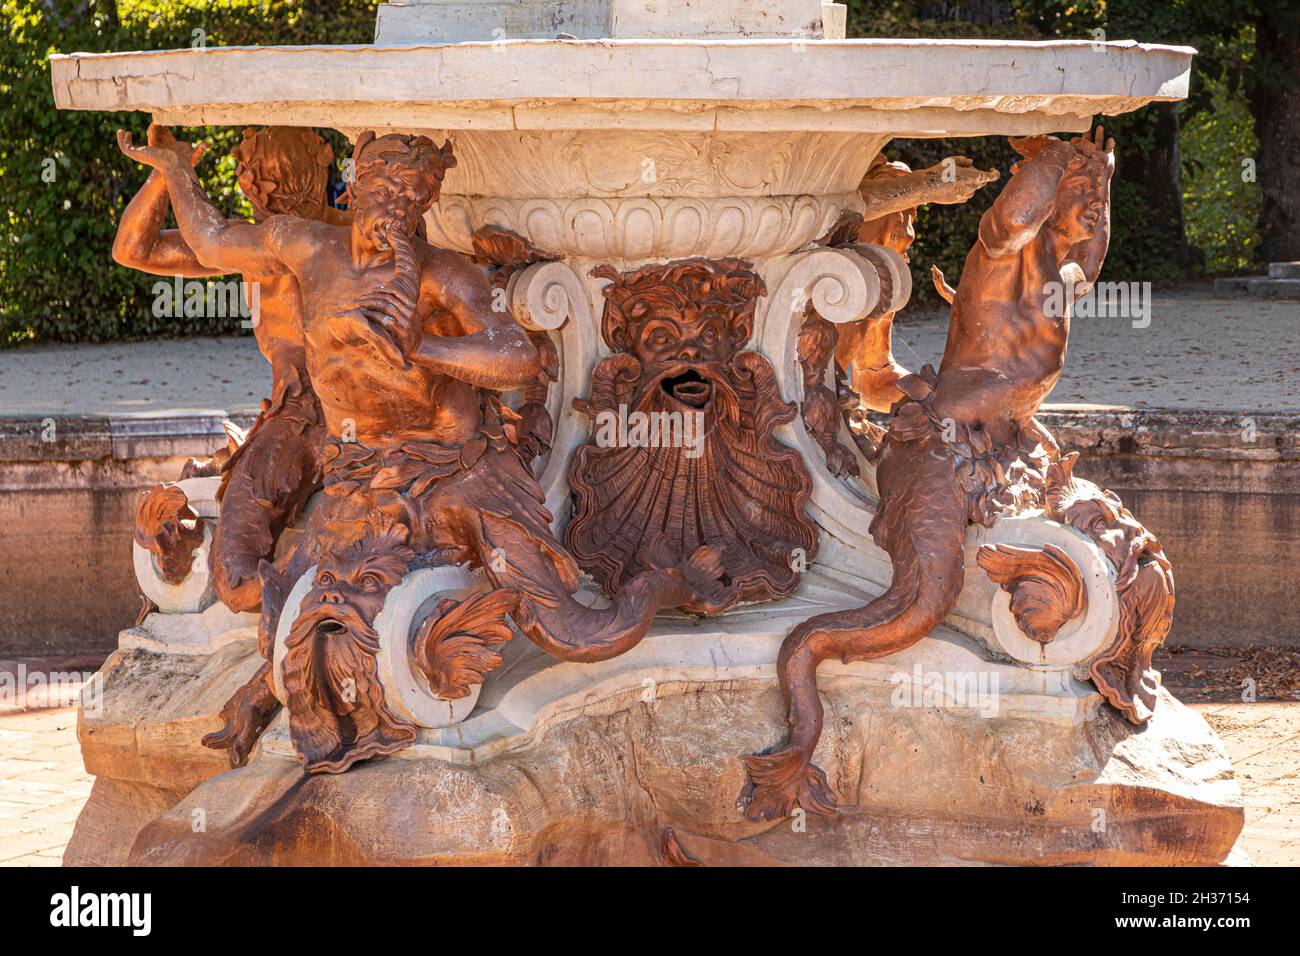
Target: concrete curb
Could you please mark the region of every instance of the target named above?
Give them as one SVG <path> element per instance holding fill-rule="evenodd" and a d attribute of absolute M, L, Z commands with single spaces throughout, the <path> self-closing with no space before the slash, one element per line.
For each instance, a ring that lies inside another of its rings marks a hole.
<path fill-rule="evenodd" d="M 243 426 L 250 425 L 254 417 L 246 415 L 232 416 L 221 410 L 204 410 L 195 412 L 152 414 L 132 416 L 28 416 L 0 417 L 0 462 L 87 461 L 102 459 L 128 460 L 140 458 L 160 458 L 210 455 L 225 442 L 222 421 L 231 420 Z"/>
<path fill-rule="evenodd" d="M 1183 457 L 1271 463 L 1300 463 L 1300 412 L 1230 411 L 1207 409 L 1172 409 L 1063 404 L 1046 406 L 1039 416 L 1066 448 L 1101 455 L 1135 455 L 1165 458 Z M 0 462 L 76 461 L 109 458 L 120 460 L 212 454 L 225 440 L 222 424 L 226 419 L 247 428 L 256 416 L 216 409 L 127 415 L 0 416 Z"/>

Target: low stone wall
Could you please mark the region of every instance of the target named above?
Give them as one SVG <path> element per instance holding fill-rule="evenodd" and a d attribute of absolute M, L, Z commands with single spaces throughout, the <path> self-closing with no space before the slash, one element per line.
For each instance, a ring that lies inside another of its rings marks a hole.
<path fill-rule="evenodd" d="M 1275 643 L 1293 644 L 1300 640 L 1290 622 L 1293 597 L 1300 584 L 1300 414 L 1112 409 L 1056 406 L 1041 415 L 1066 449 L 1084 453 L 1077 473 L 1113 489 L 1162 542 L 1174 566 L 1179 600 L 1171 641 L 1196 646 Z M 0 418 L 0 608 L 0 657 L 54 656 L 112 651 L 120 629 L 133 621 L 141 605 L 132 570 L 130 544 L 134 507 L 139 491 L 157 481 L 176 480 L 187 457 L 209 455 L 224 442 L 221 411 L 150 417 Z"/>
<path fill-rule="evenodd" d="M 141 490 L 159 481 L 175 480 L 189 456 L 206 457 L 225 443 L 221 412 L 185 416 L 0 418 L 0 609 L 0 657 L 47 657 L 109 652 L 116 647 L 118 632 L 135 619 L 142 605 L 132 568 L 131 543 L 135 504 Z"/>
<path fill-rule="evenodd" d="M 1040 415 L 1066 451 L 1080 451 L 1081 461 L 1076 473 L 1114 491 L 1143 524 L 1159 537 L 1174 568 L 1177 602 L 1170 643 L 1201 647 L 1223 645 L 1300 644 L 1292 617 L 1295 593 L 1300 592 L 1300 414 L 1174 410 L 1133 410 L 1057 407 Z"/>

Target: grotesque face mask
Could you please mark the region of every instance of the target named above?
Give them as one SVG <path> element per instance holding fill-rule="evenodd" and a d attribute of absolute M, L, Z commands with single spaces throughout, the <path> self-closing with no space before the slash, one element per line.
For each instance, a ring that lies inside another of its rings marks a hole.
<path fill-rule="evenodd" d="M 683 564 L 698 547 L 708 544 L 721 553 L 726 585 L 733 599 L 757 600 L 790 593 L 799 581 L 791 555 L 815 551 L 815 528 L 802 513 L 811 483 L 797 453 L 774 440 L 774 428 L 794 418 L 795 408 L 781 400 L 772 368 L 760 354 L 742 348 L 750 337 L 757 300 L 766 292 L 760 278 L 741 261 L 695 259 L 621 274 L 601 266 L 592 275 L 609 279 L 601 331 L 615 354 L 602 361 L 593 373 L 591 398 L 577 406 L 594 419 L 593 441 L 576 452 L 569 478 L 579 506 L 566 531 L 566 543 L 579 562 L 611 592 L 645 569 Z"/>
<path fill-rule="evenodd" d="M 318 563 L 311 589 L 303 600 L 287 640 L 283 671 L 293 741 L 308 771 L 342 772 L 359 760 L 400 750 L 415 740 L 415 726 L 390 712 L 377 673 L 379 638 L 373 624 L 390 590 L 401 581 L 414 555 L 406 544 L 407 529 L 375 515 L 363 537 L 341 552 L 324 554 Z"/>

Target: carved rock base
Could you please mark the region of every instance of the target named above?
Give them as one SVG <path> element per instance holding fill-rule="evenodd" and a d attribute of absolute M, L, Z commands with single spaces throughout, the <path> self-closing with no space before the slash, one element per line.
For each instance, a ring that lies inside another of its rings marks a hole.
<path fill-rule="evenodd" d="M 1220 743 L 1203 719 L 1161 690 L 1153 719 L 1142 729 L 1130 725 L 1061 667 L 1025 668 L 992 662 L 972 641 L 944 627 L 905 653 L 862 664 L 823 664 L 821 682 L 828 720 L 815 761 L 824 768 L 842 808 L 838 815 L 752 824 L 735 807 L 745 776 L 740 756 L 780 744 L 786 731 L 772 661 L 792 618 L 827 600 L 848 604 L 862 597 L 813 573 L 798 597 L 700 624 L 662 620 L 636 650 L 600 665 L 557 664 L 520 638 L 508 643 L 508 658 L 468 720 L 454 728 L 422 731 L 419 743 L 396 756 L 363 762 L 344 775 L 304 776 L 279 716 L 245 768 L 223 773 L 219 755 L 198 746 L 227 690 L 257 663 L 252 644 L 241 637 L 206 655 L 126 648 L 108 663 L 104 710 L 80 725 L 87 766 L 100 777 L 64 859 L 70 863 L 211 864 L 744 864 L 1214 864 L 1225 860 L 1244 822 L 1241 796 Z M 952 687 L 933 697 L 933 674 L 966 682 L 974 697 Z"/>

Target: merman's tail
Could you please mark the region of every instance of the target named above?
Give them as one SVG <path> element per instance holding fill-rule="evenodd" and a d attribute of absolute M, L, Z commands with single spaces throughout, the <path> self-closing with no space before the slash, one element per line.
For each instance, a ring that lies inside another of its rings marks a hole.
<path fill-rule="evenodd" d="M 816 669 L 822 661 L 835 656 L 846 662 L 878 658 L 911 646 L 940 624 L 956 602 L 963 583 L 966 502 L 955 475 L 952 455 L 935 432 L 905 442 L 889 436 L 878 473 L 883 498 L 871 529 L 876 540 L 892 557 L 893 575 L 888 590 L 863 607 L 816 616 L 798 625 L 783 642 L 778 659 L 778 675 L 791 726 L 790 741 L 777 752 L 744 757 L 751 780 L 739 798 L 750 820 L 788 817 L 796 805 L 807 811 L 825 814 L 835 811 L 836 802 L 824 774 L 811 760 L 822 730 L 823 712 L 816 683 Z"/>

